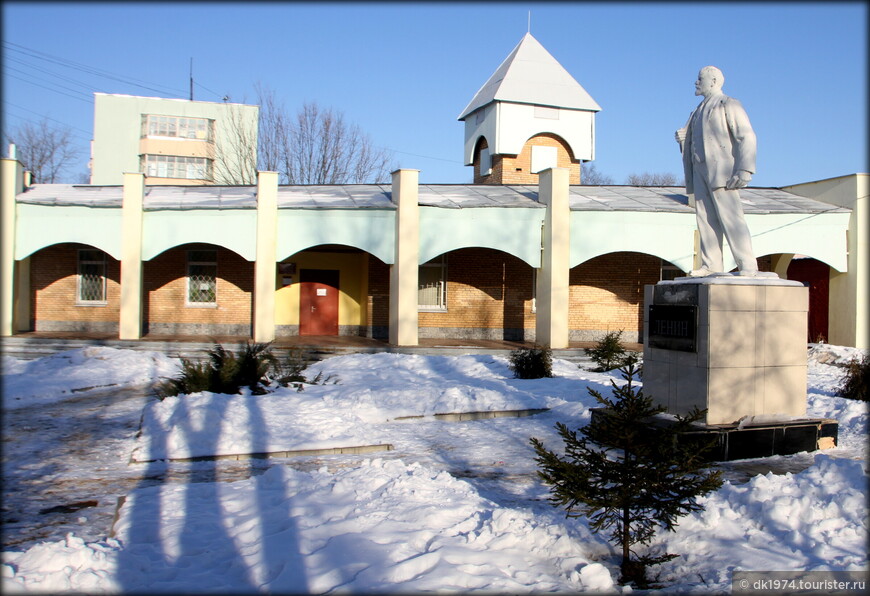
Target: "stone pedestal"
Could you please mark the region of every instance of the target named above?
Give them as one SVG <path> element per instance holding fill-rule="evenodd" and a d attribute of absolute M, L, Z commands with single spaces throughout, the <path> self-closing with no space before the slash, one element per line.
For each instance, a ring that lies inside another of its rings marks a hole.
<path fill-rule="evenodd" d="M 771 278 L 727 277 L 681 278 L 645 287 L 643 392 L 670 413 L 684 415 L 695 406 L 708 410 L 704 422 L 708 425 L 724 425 L 793 419 L 806 417 L 807 373 L 807 327 L 808 289 L 798 282 Z"/>

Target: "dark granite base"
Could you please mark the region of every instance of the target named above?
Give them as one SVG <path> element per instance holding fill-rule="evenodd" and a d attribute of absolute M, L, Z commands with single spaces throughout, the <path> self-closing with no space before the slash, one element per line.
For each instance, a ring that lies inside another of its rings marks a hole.
<path fill-rule="evenodd" d="M 764 422 L 745 424 L 710 425 L 696 424 L 694 430 L 678 434 L 678 441 L 682 444 L 697 445 L 699 449 L 704 445 L 713 443 L 706 457 L 707 461 L 727 461 L 811 452 L 837 446 L 838 422 L 832 419 L 795 419 L 790 421 Z M 648 421 L 652 433 L 658 427 L 671 423 L 670 418 L 654 417 Z M 606 415 L 607 410 L 603 408 L 592 408 L 593 422 L 597 416 Z"/>

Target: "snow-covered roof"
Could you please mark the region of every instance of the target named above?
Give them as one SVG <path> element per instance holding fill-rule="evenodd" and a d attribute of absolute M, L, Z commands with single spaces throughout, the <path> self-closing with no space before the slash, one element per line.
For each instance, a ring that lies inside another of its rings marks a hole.
<path fill-rule="evenodd" d="M 451 208 L 500 207 L 505 208 L 520 207 L 543 208 L 544 206 L 537 202 L 538 191 L 536 185 L 526 186 L 513 185 L 509 186 L 483 185 L 466 184 L 462 185 L 438 184 L 434 185 L 420 185 L 418 193 L 418 203 L 423 206 Z"/>
<path fill-rule="evenodd" d="M 256 208 L 256 186 L 146 186 L 143 205 L 146 210 L 225 209 Z M 15 197 L 19 203 L 47 205 L 99 207 L 116 208 L 122 206 L 123 186 L 119 185 L 106 186 L 58 184 L 35 184 Z"/>
<path fill-rule="evenodd" d="M 476 94 L 457 119 L 463 120 L 474 111 L 494 101 L 521 103 L 581 110 L 600 111 L 600 107 L 577 81 L 568 72 L 531 34 L 527 33 L 520 42 Z"/>
<path fill-rule="evenodd" d="M 589 186 L 572 184 L 569 188 L 569 209 L 576 211 L 619 211 L 692 213 L 684 187 Z M 504 208 L 543 208 L 538 201 L 538 187 L 534 185 L 420 184 L 418 190 L 418 203 L 422 206 L 456 209 L 485 207 Z M 278 187 L 277 202 L 280 209 L 395 209 L 390 185 L 357 184 L 353 185 L 287 185 Z M 257 186 L 145 186 L 144 210 L 245 209 L 255 209 L 257 204 Z M 123 187 L 57 184 L 36 184 L 17 196 L 18 203 L 43 205 L 101 207 L 119 208 L 122 204 Z M 817 201 L 775 188 L 744 188 L 739 191 L 745 212 L 754 214 L 848 212 L 848 209 Z"/>
<path fill-rule="evenodd" d="M 278 208 L 291 209 L 395 209 L 391 199 L 391 185 L 363 184 L 355 185 L 321 185 L 279 186 L 277 198 Z"/>
<path fill-rule="evenodd" d="M 694 209 L 688 206 L 688 198 L 683 187 L 594 186 L 572 185 L 569 191 L 569 208 L 574 211 L 619 211 L 680 212 L 693 213 Z M 744 188 L 739 191 L 745 214 L 847 212 L 850 210 L 803 197 L 777 188 Z"/>

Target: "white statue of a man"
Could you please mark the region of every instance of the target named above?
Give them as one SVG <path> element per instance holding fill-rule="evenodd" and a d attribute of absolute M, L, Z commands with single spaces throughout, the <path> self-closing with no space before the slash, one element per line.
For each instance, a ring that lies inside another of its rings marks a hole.
<path fill-rule="evenodd" d="M 755 171 L 756 149 L 756 137 L 741 102 L 722 93 L 724 77 L 721 71 L 713 66 L 706 66 L 700 70 L 695 86 L 695 95 L 705 97 L 691 115 L 685 127 L 678 130 L 675 135 L 682 151 L 687 194 L 694 193 L 697 223 L 700 237 L 700 268 L 692 271 L 688 276 L 699 277 L 724 272 L 723 257 L 723 236 L 727 239 L 741 276 L 755 276 L 759 273 L 737 188 L 746 187 Z"/>

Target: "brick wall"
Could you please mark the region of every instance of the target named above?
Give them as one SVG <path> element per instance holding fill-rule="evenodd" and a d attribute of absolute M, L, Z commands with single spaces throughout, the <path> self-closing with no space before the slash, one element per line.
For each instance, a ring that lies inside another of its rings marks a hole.
<path fill-rule="evenodd" d="M 603 332 L 624 330 L 623 340 L 634 341 L 642 334 L 643 322 L 643 285 L 658 283 L 660 276 L 661 259 L 650 255 L 633 252 L 621 252 L 600 256 L 571 269 L 569 277 L 570 291 L 569 326 L 571 340 L 580 341 L 596 340 Z"/>
<path fill-rule="evenodd" d="M 480 248 L 470 248 L 450 252 L 447 259 L 447 312 L 419 312 L 419 326 L 423 335 L 426 328 L 458 329 L 480 328 L 513 331 L 534 328 L 534 315 L 531 311 L 533 292 L 533 269 L 517 258 L 502 252 Z"/>
<path fill-rule="evenodd" d="M 443 312 L 419 312 L 420 337 L 440 337 L 445 336 L 496 339 L 507 337 L 533 339 L 536 318 L 532 308 L 533 286 L 533 269 L 519 259 L 501 252 L 482 248 L 470 248 L 450 252 L 447 259 L 447 310 Z M 643 331 L 643 285 L 658 283 L 660 275 L 660 259 L 647 254 L 624 252 L 599 257 L 573 268 L 569 276 L 569 328 L 572 341 L 596 341 L 605 331 L 625 329 L 624 341 L 636 341 Z M 369 336 L 385 337 L 389 323 L 389 267 L 370 256 L 368 310 Z"/>
<path fill-rule="evenodd" d="M 85 305 L 77 303 L 78 249 L 92 249 L 92 247 L 80 244 L 64 243 L 45 248 L 31 256 L 31 289 L 30 296 L 34 331 L 117 331 L 120 310 L 120 262 L 106 254 L 106 305 Z"/>
<path fill-rule="evenodd" d="M 481 148 L 488 147 L 484 139 L 475 151 L 474 165 L 474 184 L 538 184 L 540 175 L 531 173 L 531 155 L 533 146 L 557 147 L 557 167 L 569 169 L 569 184 L 580 184 L 580 168 L 579 161 L 575 160 L 567 144 L 558 136 L 548 133 L 544 133 L 533 137 L 526 142 L 518 156 L 492 155 L 492 171 L 490 175 L 480 176 L 479 157 Z"/>
<path fill-rule="evenodd" d="M 250 334 L 252 318 L 252 308 L 254 265 L 233 252 L 223 248 L 210 245 L 191 245 L 170 249 L 144 264 L 144 319 L 148 333 L 204 333 L 242 335 Z M 216 306 L 187 306 L 187 249 L 216 249 L 217 259 L 217 273 Z"/>

